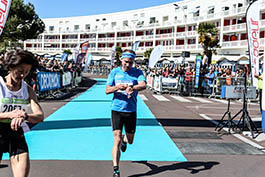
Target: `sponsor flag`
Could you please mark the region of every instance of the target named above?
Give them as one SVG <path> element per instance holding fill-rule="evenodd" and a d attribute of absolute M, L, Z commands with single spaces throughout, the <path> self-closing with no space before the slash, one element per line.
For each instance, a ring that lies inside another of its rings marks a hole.
<path fill-rule="evenodd" d="M 61 63 L 62 63 L 67 59 L 68 55 L 67 53 L 63 53 L 61 57 Z"/>
<path fill-rule="evenodd" d="M 256 77 L 255 79 L 255 75 L 258 75 L 259 71 L 259 48 L 260 44 L 259 42 L 260 16 L 260 6 L 259 1 L 254 1 L 248 8 L 246 13 L 247 25 L 248 40 L 249 52 L 249 57 L 251 69 L 252 76 L 252 80 L 253 86 L 258 87 L 258 81 Z"/>
<path fill-rule="evenodd" d="M 114 61 L 116 53 L 116 46 L 114 45 L 111 49 L 111 57 L 110 55 L 111 61 L 111 70 L 114 64 Z"/>
<path fill-rule="evenodd" d="M 195 80 L 195 88 L 198 88 L 199 84 L 199 80 L 200 72 L 201 64 L 202 56 L 201 55 L 197 55 L 196 58 L 196 65 Z"/>
<path fill-rule="evenodd" d="M 86 57 L 85 66 L 83 72 L 87 72 L 88 68 L 88 67 L 90 64 L 93 58 L 92 55 L 87 53 Z"/>
<path fill-rule="evenodd" d="M 1 15 L 0 28 L 0 36 L 3 31 L 8 15 L 12 0 L 2 0 L 0 3 L 0 11 Z"/>
<path fill-rule="evenodd" d="M 80 48 L 80 44 L 78 44 L 74 50 L 74 58 L 73 58 L 75 63 L 76 63 L 78 55 L 79 55 Z"/>
<path fill-rule="evenodd" d="M 137 41 L 133 44 L 132 49 L 135 53 L 140 43 L 140 41 Z"/>
<path fill-rule="evenodd" d="M 153 68 L 154 66 L 160 58 L 164 52 L 165 50 L 165 48 L 161 45 L 159 45 L 155 47 L 150 56 L 149 63 L 149 67 Z"/>
<path fill-rule="evenodd" d="M 89 42 L 90 41 L 87 41 L 81 44 L 81 53 L 87 53 Z"/>

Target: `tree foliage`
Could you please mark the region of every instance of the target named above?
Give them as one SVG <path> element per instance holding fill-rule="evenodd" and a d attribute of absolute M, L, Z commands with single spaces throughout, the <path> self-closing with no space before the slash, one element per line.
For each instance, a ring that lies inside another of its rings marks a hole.
<path fill-rule="evenodd" d="M 149 59 L 153 50 L 153 48 L 149 48 L 151 49 L 147 49 L 144 53 L 144 57 L 148 59 Z"/>
<path fill-rule="evenodd" d="M 2 43 L 6 43 L 7 41 L 11 42 L 24 41 L 28 39 L 32 39 L 37 38 L 38 35 L 44 32 L 45 26 L 44 22 L 42 21 L 36 13 L 33 4 L 29 3 L 28 4 L 24 4 L 24 0 L 13 0 L 10 9 L 7 21 L 4 28 L 3 32 L 0 38 L 0 42 Z"/>
<path fill-rule="evenodd" d="M 115 64 L 119 66 L 121 63 L 120 59 L 122 55 L 122 51 L 123 52 L 121 47 L 119 46 L 117 46 L 116 49 Z"/>
<path fill-rule="evenodd" d="M 216 49 L 219 48 L 220 48 L 219 41 L 219 32 L 215 25 L 210 23 L 200 23 L 197 31 L 199 35 L 199 42 L 201 45 L 203 49 L 206 53 L 207 57 L 208 55 L 209 62 L 211 62 L 211 58 L 213 53 L 216 54 Z"/>
<path fill-rule="evenodd" d="M 67 53 L 69 55 L 73 54 L 72 53 L 70 49 L 65 49 L 63 52 L 63 53 Z"/>

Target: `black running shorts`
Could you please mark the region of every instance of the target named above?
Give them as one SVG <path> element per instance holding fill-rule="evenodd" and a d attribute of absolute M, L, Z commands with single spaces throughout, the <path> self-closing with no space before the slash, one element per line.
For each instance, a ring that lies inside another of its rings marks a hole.
<path fill-rule="evenodd" d="M 112 125 L 113 131 L 116 130 L 122 130 L 124 125 L 125 128 L 125 132 L 128 133 L 135 133 L 136 129 L 136 112 L 121 112 L 113 111 L 112 109 Z"/>
<path fill-rule="evenodd" d="M 0 123 L 0 159 L 2 158 L 2 154 L 5 152 L 8 152 L 10 156 L 18 155 L 25 152 L 28 152 L 28 148 L 24 135 L 23 129 L 21 128 L 20 127 L 17 131 L 13 131 L 11 128 L 9 123 Z"/>

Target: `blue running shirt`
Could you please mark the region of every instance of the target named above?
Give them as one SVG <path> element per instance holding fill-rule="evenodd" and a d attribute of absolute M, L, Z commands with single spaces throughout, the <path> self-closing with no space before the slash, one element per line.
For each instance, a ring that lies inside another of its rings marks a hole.
<path fill-rule="evenodd" d="M 129 71 L 125 72 L 120 68 L 122 67 L 118 67 L 114 69 L 113 69 L 109 75 L 107 81 L 107 85 L 111 86 L 115 86 L 120 84 L 137 85 L 138 85 L 138 83 L 142 81 L 146 81 L 144 76 L 141 70 L 135 68 L 131 68 Z M 128 94 L 124 91 L 119 90 L 119 91 L 114 92 L 114 94 L 111 109 L 115 111 L 124 112 L 136 112 L 137 94 L 139 93 L 135 90 L 130 98 L 128 98 Z"/>

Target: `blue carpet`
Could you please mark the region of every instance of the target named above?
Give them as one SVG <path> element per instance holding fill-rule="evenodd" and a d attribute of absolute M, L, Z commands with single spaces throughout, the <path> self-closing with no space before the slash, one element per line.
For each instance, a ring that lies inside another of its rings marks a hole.
<path fill-rule="evenodd" d="M 97 84 L 87 91 L 67 104 L 51 115 L 43 122 L 34 127 L 32 131 L 26 133 L 26 137 L 29 147 L 31 160 L 112 160 L 111 151 L 112 153 L 113 137 L 110 118 L 111 116 L 111 110 L 110 110 L 112 95 L 105 95 L 105 84 L 106 80 L 102 79 L 98 79 Z M 137 128 L 134 143 L 133 145 L 128 145 L 127 151 L 121 155 L 121 160 L 138 161 L 186 161 L 186 159 L 173 142 L 162 127 L 157 121 L 154 116 L 142 100 L 138 96 L 138 104 L 137 117 L 138 115 Z M 7 154 L 5 154 L 3 158 L 7 159 Z"/>

